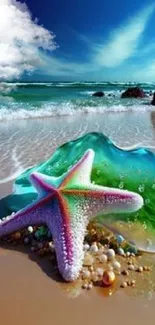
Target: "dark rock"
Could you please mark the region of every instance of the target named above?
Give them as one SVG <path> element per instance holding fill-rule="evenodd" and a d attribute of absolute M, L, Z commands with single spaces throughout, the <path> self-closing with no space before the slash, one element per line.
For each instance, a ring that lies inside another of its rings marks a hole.
<path fill-rule="evenodd" d="M 93 95 L 91 96 L 98 97 L 102 97 L 106 94 L 103 93 L 105 92 L 100 91 L 93 93 Z"/>
<path fill-rule="evenodd" d="M 141 88 L 137 87 L 130 87 L 132 88 L 128 88 L 125 92 L 122 93 L 121 98 L 142 98 L 146 97 L 146 96 L 144 92 Z"/>
<path fill-rule="evenodd" d="M 155 106 L 155 93 L 154 91 L 153 100 L 151 101 L 151 105 Z"/>

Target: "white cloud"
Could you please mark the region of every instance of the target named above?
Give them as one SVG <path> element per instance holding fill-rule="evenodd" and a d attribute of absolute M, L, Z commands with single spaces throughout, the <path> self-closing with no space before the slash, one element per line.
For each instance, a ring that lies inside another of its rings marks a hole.
<path fill-rule="evenodd" d="M 54 40 L 55 37 L 52 32 L 49 31 L 43 27 L 38 25 L 36 20 L 33 21 L 26 5 L 19 2 L 15 0 L 0 0 L 0 79 L 2 80 L 16 78 L 20 77 L 23 72 L 26 71 L 30 72 L 42 64 L 42 61 L 40 55 L 40 49 L 53 51 L 56 47 Z"/>
<path fill-rule="evenodd" d="M 152 4 L 139 13 L 138 15 L 128 21 L 127 24 L 122 26 L 114 31 L 111 36 L 109 40 L 106 44 L 97 47 L 96 50 L 95 60 L 98 65 L 105 67 L 115 67 L 120 65 L 126 60 L 134 55 L 139 45 L 141 38 L 149 20 L 151 16 L 155 9 L 155 4 Z"/>

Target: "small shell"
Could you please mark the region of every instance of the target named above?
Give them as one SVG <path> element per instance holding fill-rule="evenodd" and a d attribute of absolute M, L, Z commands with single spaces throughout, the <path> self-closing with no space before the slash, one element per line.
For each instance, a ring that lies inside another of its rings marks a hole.
<path fill-rule="evenodd" d="M 113 249 L 109 249 L 107 252 L 107 256 L 108 260 L 113 260 L 115 257 L 115 251 Z"/>
<path fill-rule="evenodd" d="M 124 242 L 124 237 L 120 235 L 116 236 L 117 241 L 119 245 L 123 242 Z"/>
<path fill-rule="evenodd" d="M 83 250 L 86 251 L 88 251 L 90 249 L 90 245 L 86 243 L 83 245 Z"/>
<path fill-rule="evenodd" d="M 51 252 L 54 252 L 55 250 L 55 248 L 53 242 L 49 242 L 48 244 Z"/>
<path fill-rule="evenodd" d="M 131 286 L 134 287 L 136 283 L 136 281 L 135 280 L 131 280 Z"/>
<path fill-rule="evenodd" d="M 103 254 L 99 256 L 99 261 L 102 263 L 106 263 L 108 259 L 107 256 L 108 255 Z"/>
<path fill-rule="evenodd" d="M 91 274 L 89 270 L 83 270 L 82 276 L 84 280 L 85 279 L 91 278 L 90 277 Z"/>
<path fill-rule="evenodd" d="M 121 265 L 118 261 L 114 261 L 113 264 L 112 264 L 114 269 L 118 271 L 120 270 L 121 266 Z"/>
<path fill-rule="evenodd" d="M 143 272 L 143 268 L 144 267 L 140 266 L 137 268 L 137 272 L 142 273 Z"/>
<path fill-rule="evenodd" d="M 125 280 L 124 282 L 122 282 L 120 286 L 122 287 L 120 288 L 126 288 L 128 284 L 127 283 Z"/>
<path fill-rule="evenodd" d="M 135 266 L 132 264 L 128 266 L 128 269 L 132 271 L 136 270 L 135 269 Z"/>
<path fill-rule="evenodd" d="M 102 280 L 104 285 L 107 286 L 109 286 L 113 284 L 115 280 L 115 275 L 113 271 L 105 271 L 103 275 L 103 276 Z"/>
<path fill-rule="evenodd" d="M 97 253 L 98 252 L 98 248 L 96 244 L 92 244 L 89 250 L 89 251 L 93 253 Z"/>
<path fill-rule="evenodd" d="M 30 226 L 26 229 L 28 229 L 28 231 L 30 234 L 33 233 L 33 228 L 34 227 Z"/>
<path fill-rule="evenodd" d="M 120 256 L 124 256 L 125 254 L 124 250 L 122 249 L 124 248 L 119 247 L 117 251 L 117 252 Z"/>

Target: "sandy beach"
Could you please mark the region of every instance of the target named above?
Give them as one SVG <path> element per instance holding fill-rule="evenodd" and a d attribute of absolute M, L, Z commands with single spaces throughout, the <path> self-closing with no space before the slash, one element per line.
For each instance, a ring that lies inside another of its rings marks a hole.
<path fill-rule="evenodd" d="M 155 284 L 155 270 L 149 275 L 139 275 L 140 279 L 135 289 L 122 289 L 117 285 L 111 289 L 94 288 L 90 291 L 81 290 L 80 283 L 70 284 L 62 283 L 60 277 L 56 274 L 49 257 L 45 258 L 38 257 L 35 253 L 32 253 L 28 247 L 8 246 L 3 244 L 0 249 L 0 263 L 1 269 L 0 286 L 1 290 L 0 301 L 0 307 L 1 323 L 6 325 L 31 324 L 38 325 L 49 324 L 59 325 L 64 323 L 71 324 L 87 323 L 99 325 L 105 322 L 110 325 L 114 323 L 122 325 L 145 324 L 154 325 Z M 0 134 L 1 144 L 0 151 L 1 157 L 0 180 L 0 198 L 11 193 L 13 179 L 21 172 L 25 169 L 48 158 L 57 147 L 65 142 L 78 137 L 92 131 L 101 132 L 108 136 L 119 146 L 126 148 L 138 145 L 154 149 L 155 131 L 155 117 L 154 112 L 150 113 L 131 113 L 100 114 L 102 115 L 89 114 L 45 119 L 9 121 L 0 123 Z M 149 258 L 150 264 L 155 266 L 155 257 L 152 255 L 144 257 L 144 260 Z"/>

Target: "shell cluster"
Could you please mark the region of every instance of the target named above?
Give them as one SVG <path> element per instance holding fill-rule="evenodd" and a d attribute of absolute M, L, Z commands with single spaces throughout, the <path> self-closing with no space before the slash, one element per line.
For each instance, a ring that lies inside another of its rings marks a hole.
<path fill-rule="evenodd" d="M 118 241 L 116 237 L 106 229 L 95 223 L 91 223 L 88 227 L 83 247 L 84 253 L 83 267 L 80 273 L 81 284 L 81 288 L 89 290 L 93 288 L 93 286 L 107 287 L 114 286 L 119 280 L 119 286 L 122 288 L 130 287 L 135 288 L 136 284 L 136 277 L 138 273 L 148 272 L 152 271 L 151 266 L 145 265 L 141 265 L 139 259 L 140 255 L 136 248 L 129 246 L 121 236 Z M 2 238 L 0 243 L 9 243 L 13 245 L 23 244 L 29 246 L 31 251 L 37 254 L 41 257 L 45 256 L 49 256 L 52 263 L 57 270 L 57 266 L 55 248 L 53 243 L 51 234 L 46 227 L 34 227 L 30 226 L 26 229 L 8 236 Z"/>

